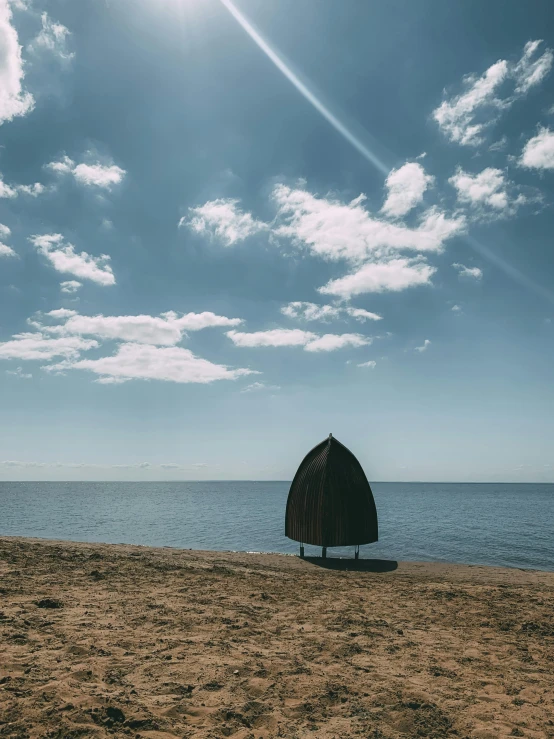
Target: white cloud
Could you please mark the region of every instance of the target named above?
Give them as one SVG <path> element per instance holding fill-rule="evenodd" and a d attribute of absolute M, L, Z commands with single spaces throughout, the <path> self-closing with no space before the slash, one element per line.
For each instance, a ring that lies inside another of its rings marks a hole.
<path fill-rule="evenodd" d="M 400 250 L 441 251 L 446 240 L 463 230 L 465 222 L 462 217 L 450 218 L 436 209 L 430 209 L 424 212 L 416 229 L 399 224 L 394 224 L 374 217 L 362 206 L 366 196 L 362 195 L 345 205 L 339 201 L 318 197 L 305 190 L 290 188 L 284 185 L 279 185 L 274 189 L 273 196 L 279 207 L 279 214 L 286 222 L 275 229 L 275 234 L 291 238 L 300 245 L 304 245 L 314 254 L 329 260 L 345 259 L 354 262 L 360 262 L 368 258 L 382 259 Z"/>
<path fill-rule="evenodd" d="M 516 93 L 525 94 L 532 87 L 540 83 L 551 70 L 554 57 L 551 50 L 547 49 L 538 59 L 532 59 L 542 41 L 537 40 L 535 41 L 529 41 L 524 48 L 524 52 L 522 57 L 514 69 L 514 76 L 516 80 Z"/>
<path fill-rule="evenodd" d="M 179 220 L 179 227 L 186 226 L 197 233 L 211 236 L 220 240 L 226 246 L 230 246 L 268 228 L 267 224 L 254 219 L 250 213 L 243 212 L 238 206 L 239 201 L 235 199 L 217 199 L 207 202 L 203 205 L 189 209 L 189 218 L 184 217 Z"/>
<path fill-rule="evenodd" d="M 364 322 L 368 320 L 375 321 L 382 320 L 382 316 L 364 309 L 347 306 L 344 309 L 347 314 L 355 319 L 360 322 Z"/>
<path fill-rule="evenodd" d="M 123 464 L 109 464 L 65 462 L 45 462 L 12 460 L 1 460 L 0 466 L 10 467 L 51 468 L 58 468 L 79 469 L 84 468 L 118 470 L 131 469 L 147 469 L 151 470 L 164 469 L 193 469 L 209 467 L 218 467 L 218 465 L 209 465 L 204 462 L 186 464 L 170 463 L 162 463 L 156 464 L 148 462 L 142 462 Z"/>
<path fill-rule="evenodd" d="M 0 257 L 13 257 L 17 256 L 16 252 L 10 247 L 0 242 Z"/>
<path fill-rule="evenodd" d="M 116 165 L 86 164 L 83 163 L 76 166 L 73 171 L 76 180 L 82 184 L 95 186 L 103 188 L 108 188 L 112 185 L 120 183 L 127 172 Z"/>
<path fill-rule="evenodd" d="M 497 97 L 498 90 L 509 74 L 508 64 L 504 59 L 493 64 L 480 78 L 470 75 L 464 79 L 465 92 L 449 100 L 444 100 L 438 108 L 433 111 L 433 116 L 442 131 L 451 141 L 466 145 L 476 145 L 482 142 L 484 129 L 492 124 L 498 116 L 498 111 L 504 107 L 504 103 Z M 482 111 L 488 111 L 489 119 L 476 122 L 477 114 Z"/>
<path fill-rule="evenodd" d="M 50 338 L 40 333 L 25 333 L 14 335 L 10 341 L 0 342 L 0 359 L 47 360 L 57 357 L 76 358 L 81 351 L 85 351 L 89 349 L 98 347 L 98 342 L 94 340 L 87 340 L 77 337 Z"/>
<path fill-rule="evenodd" d="M 526 44 L 521 59 L 516 63 L 500 60 L 487 69 L 482 76 L 469 75 L 463 79 L 464 92 L 457 96 L 444 100 L 438 108 L 433 111 L 433 116 L 442 131 L 451 141 L 464 145 L 475 146 L 483 142 L 485 131 L 497 121 L 501 113 L 543 80 L 552 67 L 553 56 L 549 48 L 538 58 L 534 58 L 541 41 L 531 41 Z"/>
<path fill-rule="evenodd" d="M 282 389 L 277 385 L 269 385 L 265 383 L 261 382 L 254 382 L 242 388 L 240 392 L 243 393 L 257 392 L 265 390 L 272 391 L 276 391 Z"/>
<path fill-rule="evenodd" d="M 503 151 L 508 144 L 508 138 L 505 134 L 501 138 L 489 146 L 489 150 L 494 152 L 499 151 Z"/>
<path fill-rule="evenodd" d="M 374 360 L 370 360 L 356 365 L 359 367 L 374 369 L 376 365 L 376 361 Z"/>
<path fill-rule="evenodd" d="M 18 192 L 34 197 L 36 197 L 46 191 L 46 187 L 40 183 L 36 182 L 31 185 L 17 185 L 16 188 Z"/>
<path fill-rule="evenodd" d="M 23 116 L 32 110 L 34 106 L 34 100 L 31 94 L 23 90 L 22 84 L 24 76 L 22 57 L 17 32 L 11 23 L 12 15 L 8 0 L 0 0 L 0 124 L 4 122 L 9 121 L 18 116 Z"/>
<path fill-rule="evenodd" d="M 186 314 L 180 317 L 174 312 L 169 312 L 156 316 L 145 315 L 113 316 L 96 315 L 92 316 L 79 315 L 76 311 L 64 309 L 51 311 L 46 315 L 58 319 L 67 319 L 64 323 L 52 326 L 39 326 L 42 331 L 62 335 L 91 335 L 106 340 L 121 340 L 127 342 L 171 346 L 177 344 L 183 337 L 185 330 L 196 331 L 209 327 L 226 327 L 239 325 L 243 320 L 236 318 L 229 318 L 209 312 Z"/>
<path fill-rule="evenodd" d="M 60 319 L 67 318 L 77 315 L 77 312 L 74 310 L 62 308 L 58 309 L 52 310 L 44 314 L 51 317 Z"/>
<path fill-rule="evenodd" d="M 52 21 L 45 11 L 41 15 L 42 28 L 36 37 L 28 46 L 28 50 L 33 53 L 46 52 L 52 53 L 65 63 L 74 57 L 74 53 L 68 53 L 66 41 L 71 32 L 63 25 Z"/>
<path fill-rule="evenodd" d="M 0 223 L 0 238 L 7 238 L 11 235 L 11 231 L 10 228 L 5 225 Z"/>
<path fill-rule="evenodd" d="M 309 342 L 318 338 L 316 334 L 298 329 L 272 329 L 274 330 L 261 331 L 249 333 L 232 330 L 226 333 L 236 346 L 243 347 L 262 347 L 303 346 Z"/>
<path fill-rule="evenodd" d="M 30 185 L 9 185 L 3 181 L 1 174 L 0 177 L 0 198 L 7 198 L 11 199 L 16 198 L 20 194 L 28 195 L 32 197 L 36 197 L 45 192 L 47 188 L 42 184 L 37 182 Z"/>
<path fill-rule="evenodd" d="M 458 313 L 462 312 L 462 307 L 456 304 L 452 306 L 451 310 L 454 312 Z"/>
<path fill-rule="evenodd" d="M 252 370 L 243 368 L 231 369 L 224 365 L 218 365 L 194 355 L 190 350 L 176 346 L 166 347 L 135 343 L 121 344 L 113 356 L 93 360 L 89 359 L 67 362 L 53 369 L 81 369 L 96 373 L 105 384 L 109 378 L 123 380 L 139 379 L 152 380 L 160 380 L 181 383 L 209 383 L 219 380 L 234 380 L 242 376 L 258 373 Z"/>
<path fill-rule="evenodd" d="M 46 257 L 51 264 L 58 272 L 71 274 L 82 279 L 87 279 L 104 286 L 115 285 L 115 278 L 109 262 L 110 258 L 108 255 L 93 256 L 84 251 L 77 254 L 73 245 L 69 243 L 63 243 L 63 238 L 61 234 L 47 234 L 45 235 L 35 235 L 29 238 L 31 242 L 42 255 Z"/>
<path fill-rule="evenodd" d="M 480 280 L 484 274 L 481 269 L 477 267 L 468 267 L 460 263 L 455 263 L 452 265 L 458 272 L 460 277 L 467 278 L 471 278 L 476 280 Z"/>
<path fill-rule="evenodd" d="M 69 281 L 64 281 L 60 283 L 61 292 L 69 294 L 74 294 L 83 284 L 75 280 L 67 280 Z"/>
<path fill-rule="evenodd" d="M 192 312 L 182 316 L 181 318 L 177 319 L 179 323 L 185 330 L 196 331 L 211 327 L 235 326 L 243 323 L 242 319 L 236 318 L 229 318 L 217 315 L 211 312 L 193 313 Z M 168 312 L 167 316 L 172 314 Z"/>
<path fill-rule="evenodd" d="M 51 162 L 44 166 L 49 169 L 59 174 L 68 174 L 73 172 L 75 166 L 75 162 L 66 155 L 63 155 L 61 160 Z"/>
<path fill-rule="evenodd" d="M 34 462 L 26 462 L 14 460 L 4 460 L 0 462 L 0 465 L 10 467 L 32 467 L 34 468 L 39 467 L 43 467 L 47 466 L 46 463 Z"/>
<path fill-rule="evenodd" d="M 533 137 L 526 143 L 519 161 L 520 166 L 537 169 L 554 169 L 554 132 L 547 128 L 541 128 L 536 136 Z"/>
<path fill-rule="evenodd" d="M 498 211 L 506 211 L 510 203 L 507 190 L 507 183 L 503 172 L 499 169 L 489 167 L 474 176 L 459 167 L 454 175 L 449 178 L 449 183 L 453 185 L 457 191 L 458 199 L 462 202 L 471 204 L 475 206 L 488 206 Z"/>
<path fill-rule="evenodd" d="M 72 174 L 78 183 L 85 185 L 108 189 L 113 185 L 119 184 L 123 179 L 126 174 L 125 170 L 114 164 L 102 164 L 99 162 L 89 164 L 85 163 L 77 164 L 70 158 L 66 155 L 63 155 L 61 160 L 51 162 L 45 166 L 59 175 Z M 87 156 L 92 157 L 92 153 L 90 151 Z"/>
<path fill-rule="evenodd" d="M 343 313 L 361 322 L 368 320 L 380 321 L 382 317 L 377 314 L 362 309 L 349 306 L 333 305 L 319 305 L 311 302 L 295 301 L 286 305 L 281 308 L 281 313 L 289 318 L 302 319 L 309 321 L 326 321 L 339 318 Z"/>
<path fill-rule="evenodd" d="M 17 189 L 11 186 L 6 184 L 3 180 L 0 174 L 0 198 L 15 198 L 18 194 Z"/>
<path fill-rule="evenodd" d="M 331 351 L 348 346 L 359 346 L 371 344 L 372 339 L 358 334 L 327 334 L 320 336 L 314 333 L 297 329 L 274 329 L 270 330 L 248 333 L 244 332 L 228 331 L 227 335 L 237 347 L 268 347 L 303 346 L 305 350 L 310 352 Z"/>
<path fill-rule="evenodd" d="M 421 214 L 415 227 L 408 227 L 400 222 L 392 223 L 384 218 L 372 215 L 364 206 L 365 196 L 361 195 L 347 203 L 328 197 L 319 197 L 300 187 L 294 188 L 281 184 L 274 188 L 272 196 L 277 208 L 277 216 L 271 225 L 255 221 L 251 214 L 239 211 L 236 200 L 211 201 L 198 208 L 191 209 L 192 218 L 181 218 L 180 225 L 186 225 L 201 233 L 209 233 L 230 245 L 262 229 L 270 229 L 272 235 L 290 239 L 295 246 L 306 248 L 312 254 L 331 261 L 346 260 L 358 268 L 355 273 L 330 282 L 319 291 L 345 297 L 365 292 L 404 289 L 412 285 L 427 284 L 436 270 L 425 262 L 424 253 L 441 252 L 447 240 L 465 231 L 467 219 L 461 213 L 451 216 L 436 207 L 429 208 Z M 391 199 L 387 208 L 398 213 L 414 205 L 430 181 L 420 165 L 413 163 L 400 169 L 389 183 Z M 341 314 L 355 317 L 359 320 L 378 320 L 380 316 L 359 310 L 356 314 L 346 309 L 296 301 L 282 308 L 282 312 L 289 317 L 322 320 L 334 318 Z M 401 191 L 399 180 L 395 181 L 396 175 L 405 177 L 405 191 Z M 404 251 L 419 252 L 417 258 L 401 256 Z M 410 173 L 417 172 L 417 183 L 410 182 Z M 398 187 L 393 196 L 393 186 Z"/>
<path fill-rule="evenodd" d="M 403 258 L 396 258 L 386 262 L 365 264 L 358 270 L 341 278 L 329 281 L 325 286 L 319 288 L 320 293 L 335 295 L 344 298 L 350 298 L 355 295 L 372 292 L 399 291 L 415 286 L 429 284 L 436 269 L 423 261 Z"/>
<path fill-rule="evenodd" d="M 425 352 L 431 344 L 431 340 L 425 339 L 423 345 L 416 347 L 415 346 L 415 351 L 419 352 L 420 353 Z"/>
<path fill-rule="evenodd" d="M 326 305 L 319 305 L 314 303 L 301 301 L 294 301 L 281 308 L 281 313 L 289 318 L 302 319 L 309 321 L 325 321 L 338 318 L 341 312 L 340 306 Z"/>
<path fill-rule="evenodd" d="M 434 178 L 426 174 L 424 169 L 419 163 L 405 163 L 400 169 L 392 169 L 385 182 L 388 194 L 382 210 L 385 215 L 393 217 L 399 217 L 404 215 L 422 202 L 424 193 L 428 187 L 432 185 Z"/>
<path fill-rule="evenodd" d="M 6 370 L 6 374 L 9 375 L 18 377 L 22 379 L 32 379 L 32 374 L 24 372 L 22 367 L 18 367 L 14 370 Z"/>
<path fill-rule="evenodd" d="M 312 352 L 323 352 L 332 351 L 350 346 L 355 348 L 371 344 L 372 339 L 363 335 L 352 333 L 338 334 L 326 334 L 308 343 L 305 347 L 305 351 Z"/>

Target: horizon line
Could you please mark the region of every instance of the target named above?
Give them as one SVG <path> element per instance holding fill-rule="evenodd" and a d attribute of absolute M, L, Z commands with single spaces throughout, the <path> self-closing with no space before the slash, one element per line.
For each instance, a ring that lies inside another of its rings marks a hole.
<path fill-rule="evenodd" d="M 0 483 L 19 483 L 23 482 L 56 483 L 119 483 L 123 482 L 136 483 L 166 483 L 170 482 L 185 483 L 190 483 L 194 482 L 205 483 L 247 482 L 252 483 L 284 483 L 291 484 L 293 480 L 277 479 L 226 478 L 228 479 L 157 479 L 153 480 L 137 479 L 25 479 L 12 480 L 0 479 Z M 427 480 L 374 480 L 369 484 L 431 484 L 435 485 L 446 484 L 471 485 L 479 484 L 484 485 L 494 484 L 515 485 L 519 484 L 554 485 L 554 481 L 543 481 L 527 480 L 523 481 L 495 480 L 476 480 L 472 481 L 444 480 L 433 481 Z"/>

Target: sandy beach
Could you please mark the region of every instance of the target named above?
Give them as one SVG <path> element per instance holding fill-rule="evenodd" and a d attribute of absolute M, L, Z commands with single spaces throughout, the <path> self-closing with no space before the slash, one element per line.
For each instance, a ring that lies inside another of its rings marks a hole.
<path fill-rule="evenodd" d="M 360 563 L 360 570 L 347 569 L 282 555 L 211 552 L 0 538 L 0 737 L 40 737 L 234 737 L 238 739 L 296 737 L 396 739 L 402 737 L 472 737 L 490 739 L 507 736 L 554 737 L 554 573 L 426 563 Z"/>

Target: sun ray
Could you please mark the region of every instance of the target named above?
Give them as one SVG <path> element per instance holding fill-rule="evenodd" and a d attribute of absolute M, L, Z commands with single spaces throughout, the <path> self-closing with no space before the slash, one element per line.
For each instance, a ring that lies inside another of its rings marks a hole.
<path fill-rule="evenodd" d="M 262 51 L 304 97 L 337 131 L 383 175 L 387 175 L 392 167 L 388 166 L 361 141 L 359 137 L 352 132 L 349 127 L 334 114 L 305 82 L 301 80 L 298 74 L 293 71 L 290 64 L 285 62 L 282 56 L 274 50 L 243 14 L 239 11 L 231 0 L 220 0 L 225 7 Z"/>

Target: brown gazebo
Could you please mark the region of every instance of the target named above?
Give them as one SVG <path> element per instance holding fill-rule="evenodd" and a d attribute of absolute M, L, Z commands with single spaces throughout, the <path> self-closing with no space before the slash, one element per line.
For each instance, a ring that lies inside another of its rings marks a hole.
<path fill-rule="evenodd" d="M 330 434 L 328 438 L 312 449 L 301 463 L 292 482 L 288 497 L 285 521 L 285 535 L 300 543 L 300 555 L 304 555 L 304 543 L 322 547 L 322 557 L 326 556 L 326 547 L 354 545 L 356 560 L 359 554 L 359 545 L 376 542 L 378 538 L 378 524 L 376 507 L 369 483 L 359 462 L 348 449 Z"/>

